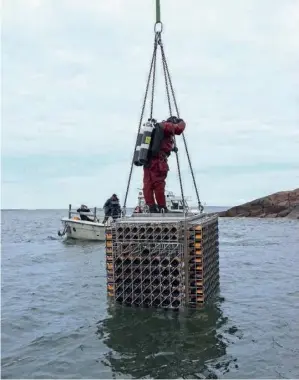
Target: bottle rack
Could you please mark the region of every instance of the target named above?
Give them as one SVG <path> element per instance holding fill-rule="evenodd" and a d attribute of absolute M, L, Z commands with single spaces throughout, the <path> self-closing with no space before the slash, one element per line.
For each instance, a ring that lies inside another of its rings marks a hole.
<path fill-rule="evenodd" d="M 218 218 L 205 216 L 191 217 L 185 221 L 176 216 L 158 220 L 154 218 L 135 218 L 120 220 L 106 230 L 107 293 L 114 301 L 122 304 L 135 306 L 178 309 L 188 305 L 192 307 L 202 306 L 215 292 L 219 285 L 218 222 Z"/>

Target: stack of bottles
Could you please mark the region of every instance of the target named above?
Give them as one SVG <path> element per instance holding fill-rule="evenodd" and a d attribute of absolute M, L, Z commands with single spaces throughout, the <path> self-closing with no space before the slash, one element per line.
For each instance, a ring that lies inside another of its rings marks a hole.
<path fill-rule="evenodd" d="M 191 307 L 195 307 L 200 306 L 207 302 L 217 291 L 219 287 L 219 246 L 218 223 L 218 218 L 212 218 L 202 225 L 195 224 L 189 227 L 188 242 L 188 254 L 189 264 L 188 279 L 189 287 L 188 300 Z"/>
<path fill-rule="evenodd" d="M 219 284 L 218 231 L 218 218 L 200 217 L 203 223 L 199 224 L 197 220 L 183 221 L 179 219 L 172 221 L 139 221 L 135 218 L 130 221 L 118 221 L 106 230 L 107 293 L 109 297 L 121 304 L 145 307 L 180 309 L 188 304 L 193 307 L 204 304 L 215 292 Z"/>

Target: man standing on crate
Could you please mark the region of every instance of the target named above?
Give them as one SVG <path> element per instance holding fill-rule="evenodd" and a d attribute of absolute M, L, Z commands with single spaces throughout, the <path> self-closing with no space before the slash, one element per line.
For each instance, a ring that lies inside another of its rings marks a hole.
<path fill-rule="evenodd" d="M 164 121 L 156 124 L 155 133 L 150 150 L 148 163 L 144 166 L 143 189 L 144 196 L 146 205 L 148 206 L 151 213 L 167 212 L 165 193 L 165 187 L 167 175 L 169 170 L 168 159 L 172 151 L 178 152 L 174 145 L 174 135 L 181 135 L 185 129 L 186 125 L 184 121 L 174 116 L 173 116 Z"/>
<path fill-rule="evenodd" d="M 110 216 L 115 220 L 116 219 L 121 216 L 121 209 L 120 205 L 119 200 L 116 194 L 113 194 L 105 203 L 103 207 L 104 209 L 105 216 L 103 222 L 103 224 L 107 221 Z"/>

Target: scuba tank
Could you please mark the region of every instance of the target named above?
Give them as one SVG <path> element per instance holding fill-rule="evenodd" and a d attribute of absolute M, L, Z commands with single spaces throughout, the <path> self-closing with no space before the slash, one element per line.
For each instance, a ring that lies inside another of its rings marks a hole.
<path fill-rule="evenodd" d="M 142 165 L 139 160 L 139 156 L 141 145 L 142 139 L 144 132 L 144 130 L 142 126 L 138 135 L 137 138 L 136 148 L 134 153 L 133 162 L 135 166 L 142 166 Z"/>
<path fill-rule="evenodd" d="M 161 144 L 164 138 L 164 130 L 160 123 L 157 123 L 155 119 L 148 119 L 143 128 L 138 135 L 136 148 L 134 154 L 134 165 L 139 166 L 146 166 L 149 162 L 151 158 L 157 156 L 159 153 L 161 148 Z M 172 151 L 177 152 L 177 147 L 173 147 Z"/>
<path fill-rule="evenodd" d="M 139 153 L 139 162 L 142 166 L 148 162 L 148 156 L 152 139 L 152 135 L 155 128 L 155 120 L 149 120 L 145 123 L 143 131 L 144 130 L 142 137 Z"/>

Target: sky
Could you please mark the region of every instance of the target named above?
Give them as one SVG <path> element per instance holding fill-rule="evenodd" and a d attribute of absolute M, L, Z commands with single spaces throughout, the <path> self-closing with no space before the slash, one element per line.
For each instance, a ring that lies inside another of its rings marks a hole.
<path fill-rule="evenodd" d="M 67 208 L 69 203 L 75 206 L 85 203 L 91 207 L 101 206 L 112 193 L 117 193 L 122 204 L 124 199 L 153 46 L 155 14 L 154 0 L 3 0 L 2 4 L 1 159 L 1 208 Z M 185 134 L 201 200 L 208 205 L 231 206 L 278 191 L 295 189 L 299 186 L 299 0 L 204 0 L 161 0 L 161 16 L 164 27 L 162 37 L 181 117 L 187 121 Z M 159 121 L 169 116 L 163 83 L 163 73 L 160 65 L 157 72 L 157 90 L 155 101 L 154 115 Z M 183 144 L 179 136 L 178 143 L 185 196 L 190 196 L 195 204 L 195 194 Z M 136 205 L 138 188 L 142 188 L 142 169 L 134 167 L 127 205 Z M 167 189 L 180 193 L 175 156 L 169 158 L 170 171 L 167 180 Z M 147 106 L 145 117 L 150 113 Z"/>

